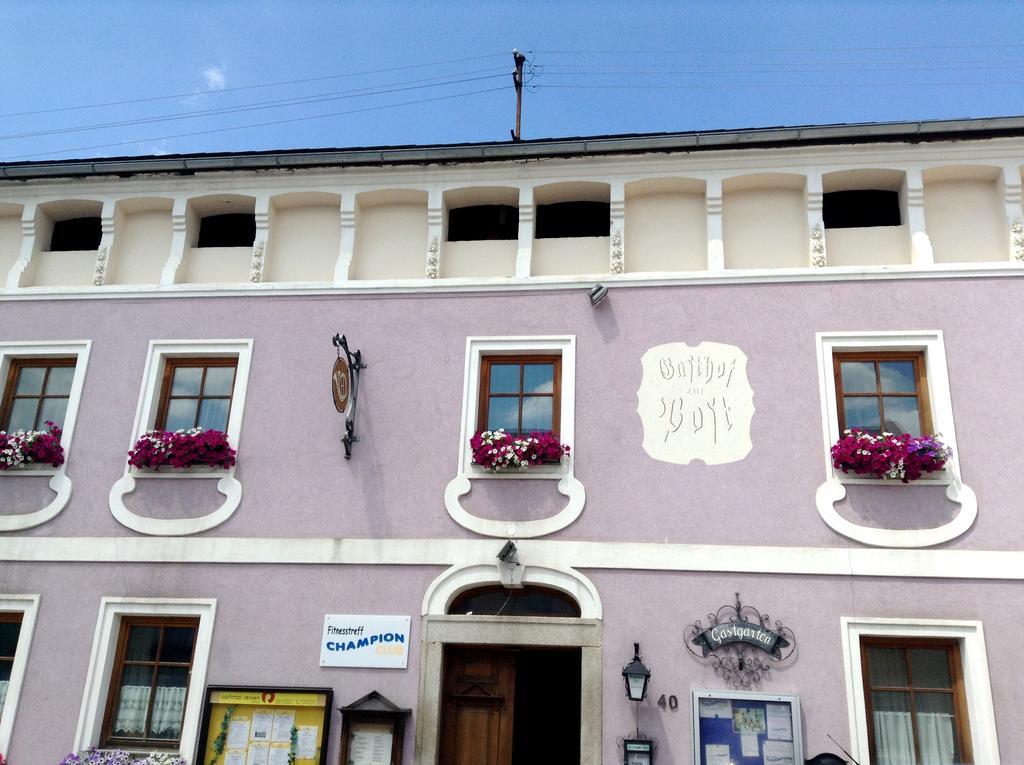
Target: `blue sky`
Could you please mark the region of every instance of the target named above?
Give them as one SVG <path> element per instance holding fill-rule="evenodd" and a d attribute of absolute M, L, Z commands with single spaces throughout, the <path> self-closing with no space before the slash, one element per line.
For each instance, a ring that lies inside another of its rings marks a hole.
<path fill-rule="evenodd" d="M 528 53 L 529 86 L 524 96 L 523 138 L 850 122 L 1001 116 L 1024 113 L 1024 39 L 1019 36 L 1024 10 L 1022 2 L 863 1 L 769 2 L 468 2 L 206 2 L 0 0 L 2 95 L 0 102 L 0 162 L 75 157 L 507 140 L 514 116 L 511 48 Z"/>

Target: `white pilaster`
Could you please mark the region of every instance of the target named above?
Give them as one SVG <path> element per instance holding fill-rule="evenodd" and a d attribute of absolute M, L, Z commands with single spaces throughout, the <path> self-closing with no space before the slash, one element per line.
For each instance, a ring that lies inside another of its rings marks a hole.
<path fill-rule="evenodd" d="M 334 279 L 335 284 L 347 282 L 349 278 L 349 273 L 354 251 L 356 216 L 355 208 L 356 204 L 355 193 L 342 194 L 340 206 L 340 234 L 339 255 L 336 263 Z"/>
<path fill-rule="evenodd" d="M 185 255 L 186 250 L 189 246 L 188 235 L 188 198 L 176 198 L 172 208 L 172 235 L 170 251 L 166 262 L 163 268 L 160 281 L 161 285 L 175 284 L 177 271 Z"/>
<path fill-rule="evenodd" d="M 100 286 L 104 284 L 110 256 L 113 248 L 116 229 L 115 222 L 116 203 L 112 200 L 107 200 L 103 205 L 101 212 L 101 239 L 97 251 L 94 269 L 93 286 Z"/>
<path fill-rule="evenodd" d="M 251 283 L 258 283 L 263 280 L 266 258 L 268 254 L 270 227 L 270 220 L 272 209 L 269 195 L 264 194 L 257 197 L 255 201 L 255 233 L 249 278 Z"/>
<path fill-rule="evenodd" d="M 927 231 L 923 204 L 924 190 L 922 172 L 916 169 L 906 171 L 906 193 L 907 223 L 912 237 L 912 265 L 929 266 L 934 264 L 933 250 Z"/>
<path fill-rule="evenodd" d="M 440 274 L 440 263 L 442 254 L 443 222 L 444 211 L 443 206 L 443 192 L 439 189 L 435 188 L 428 191 L 427 215 L 428 228 L 425 272 L 426 278 L 436 279 Z"/>
<path fill-rule="evenodd" d="M 532 247 L 534 236 L 534 199 L 532 186 L 521 189 L 519 199 L 519 217 L 518 240 L 515 274 L 516 278 L 526 278 L 531 275 Z"/>
<path fill-rule="evenodd" d="M 1017 166 L 1007 166 L 1003 168 L 1002 183 L 1005 209 L 1009 228 L 1009 238 L 1008 259 L 1012 262 L 1024 262 L 1024 219 L 1022 209 L 1022 190 L 1020 170 Z"/>
<path fill-rule="evenodd" d="M 620 274 L 625 272 L 624 247 L 625 223 L 625 182 L 617 181 L 610 184 L 610 236 L 609 271 L 613 274 Z"/>
<path fill-rule="evenodd" d="M 708 179 L 706 187 L 707 246 L 707 270 L 712 271 L 725 271 L 722 210 L 723 206 L 722 194 L 723 194 L 721 179 Z"/>
<path fill-rule="evenodd" d="M 5 286 L 10 289 L 19 287 L 22 274 L 30 262 L 33 255 L 37 250 L 37 226 L 38 208 L 35 203 L 29 203 L 23 208 L 21 220 L 21 228 L 22 234 L 19 255 L 8 273 Z"/>
<path fill-rule="evenodd" d="M 806 197 L 809 240 L 809 258 L 808 265 L 812 267 L 822 267 L 827 265 L 827 256 L 823 217 L 823 189 L 821 173 L 809 173 L 806 177 Z"/>

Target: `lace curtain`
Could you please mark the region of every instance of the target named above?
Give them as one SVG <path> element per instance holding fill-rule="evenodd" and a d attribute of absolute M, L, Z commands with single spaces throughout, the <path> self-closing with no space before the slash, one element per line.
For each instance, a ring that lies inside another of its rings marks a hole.
<path fill-rule="evenodd" d="M 945 713 L 918 713 L 917 726 L 923 762 L 917 763 L 914 751 L 911 716 L 909 712 L 887 711 L 875 711 L 873 716 L 876 748 L 876 762 L 880 765 L 958 765 L 955 749 L 954 720 L 952 715 Z"/>
<path fill-rule="evenodd" d="M 147 735 L 175 739 L 180 737 L 182 719 L 186 693 L 186 687 L 157 687 L 148 734 Z M 122 686 L 114 730 L 121 735 L 143 735 L 150 691 L 149 686 Z"/>

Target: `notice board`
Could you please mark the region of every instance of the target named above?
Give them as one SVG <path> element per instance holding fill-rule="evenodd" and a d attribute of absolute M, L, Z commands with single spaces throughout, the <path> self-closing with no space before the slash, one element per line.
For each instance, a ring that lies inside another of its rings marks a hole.
<path fill-rule="evenodd" d="M 778 695 L 736 691 L 727 692 L 694 690 L 692 703 L 694 754 L 694 765 L 803 765 L 802 735 L 800 721 L 799 697 L 795 695 Z"/>
<path fill-rule="evenodd" d="M 208 686 L 206 694 L 195 765 L 322 765 L 326 765 L 326 760 L 333 695 L 332 688 L 293 688 L 238 686 Z"/>

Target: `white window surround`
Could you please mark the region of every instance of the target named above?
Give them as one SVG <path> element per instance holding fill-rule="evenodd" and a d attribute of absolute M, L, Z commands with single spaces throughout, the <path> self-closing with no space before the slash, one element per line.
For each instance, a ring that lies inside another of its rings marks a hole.
<path fill-rule="evenodd" d="M 475 432 L 478 415 L 481 359 L 486 355 L 504 355 L 543 354 L 561 356 L 561 375 L 559 440 L 574 447 L 575 381 L 575 335 L 556 336 L 467 337 L 461 422 L 457 474 L 445 488 L 445 505 L 451 517 L 463 527 L 485 536 L 527 538 L 547 535 L 567 527 L 579 517 L 585 503 L 585 491 L 581 482 L 575 478 L 573 469 L 575 451 L 571 451 L 558 465 L 532 467 L 521 473 L 493 473 L 473 464 L 469 440 Z M 558 480 L 557 490 L 569 499 L 566 506 L 553 516 L 544 519 L 515 522 L 481 518 L 465 511 L 459 499 L 471 490 L 471 480 Z"/>
<path fill-rule="evenodd" d="M 974 762 L 989 765 L 999 765 L 1000 759 L 985 642 L 982 622 L 970 620 L 937 620 L 857 617 L 841 617 L 841 623 L 844 663 L 850 721 L 850 740 L 853 756 L 863 765 L 870 765 L 869 748 L 860 641 L 864 636 L 955 639 L 959 641 L 964 677 L 964 685 Z"/>
<path fill-rule="evenodd" d="M 122 616 L 199 617 L 192 668 L 189 676 L 186 705 L 183 717 L 179 753 L 183 758 L 191 758 L 195 748 L 200 722 L 216 607 L 216 599 L 201 599 L 104 597 L 101 601 L 80 713 L 74 741 L 74 750 L 79 751 L 99 744 Z"/>
<path fill-rule="evenodd" d="M 964 534 L 973 524 L 977 515 L 977 500 L 974 491 L 962 482 L 942 332 L 931 330 L 900 332 L 819 332 L 816 337 L 826 478 L 816 491 L 816 506 L 824 522 L 837 533 L 866 544 L 883 547 L 927 547 L 947 542 Z M 835 510 L 835 504 L 846 498 L 846 485 L 905 486 L 901 483 L 868 479 L 845 474 L 833 467 L 829 455 L 831 447 L 839 438 L 838 409 L 833 368 L 833 354 L 837 352 L 870 350 L 907 351 L 924 351 L 933 429 L 954 452 L 944 471 L 920 478 L 911 485 L 929 486 L 946 486 L 946 497 L 960 506 L 957 515 L 944 525 L 935 528 L 894 530 L 864 526 L 845 519 Z"/>
<path fill-rule="evenodd" d="M 30 650 L 40 597 L 37 593 L 32 595 L 0 595 L 0 611 L 9 612 L 21 612 L 22 616 L 21 627 L 5 701 L 0 714 L 0 753 L 8 752 Z"/>
<path fill-rule="evenodd" d="M 12 359 L 31 357 L 66 357 L 73 356 L 77 359 L 61 436 L 61 442 L 66 458 L 69 453 L 82 394 L 91 345 L 91 340 L 76 341 L 58 341 L 6 342 L 0 343 L 0 380 L 5 380 Z M 63 510 L 71 496 L 72 482 L 67 475 L 68 462 L 57 468 L 46 466 L 21 467 L 0 472 L 3 479 L 30 476 L 50 476 L 49 487 L 57 495 L 43 508 L 34 512 L 15 514 L 0 514 L 0 532 L 22 530 L 41 525 L 51 520 Z"/>
<path fill-rule="evenodd" d="M 149 535 L 176 536 L 199 533 L 218 526 L 232 516 L 240 504 L 242 487 L 234 475 L 235 469 L 192 468 L 183 470 L 165 469 L 160 471 L 140 470 L 130 467 L 126 461 L 123 475 L 110 489 L 109 504 L 111 512 L 119 522 L 135 531 Z M 150 342 L 129 450 L 145 432 L 154 428 L 164 369 L 167 359 L 179 357 L 193 358 L 227 356 L 237 356 L 237 365 L 227 431 L 229 442 L 233 448 L 238 449 L 253 345 L 253 339 L 233 340 L 154 340 Z M 218 478 L 217 489 L 226 499 L 215 511 L 201 517 L 178 519 L 161 519 L 138 515 L 124 505 L 124 496 L 134 491 L 137 478 L 180 479 Z"/>

